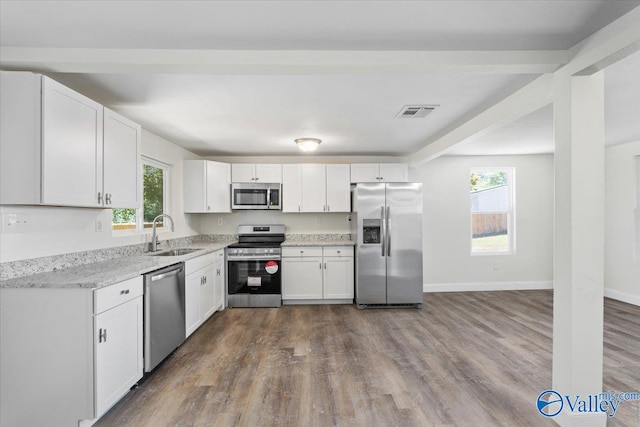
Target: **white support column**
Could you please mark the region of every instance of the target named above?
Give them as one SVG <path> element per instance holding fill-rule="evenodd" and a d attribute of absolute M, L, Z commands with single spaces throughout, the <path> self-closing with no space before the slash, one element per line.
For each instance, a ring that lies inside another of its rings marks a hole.
<path fill-rule="evenodd" d="M 604 85 L 603 72 L 588 76 L 570 76 L 557 73 L 554 77 L 555 178 L 554 300 L 553 325 L 553 389 L 565 396 L 596 394 L 602 392 L 603 346 L 604 231 Z M 571 413 L 565 401 L 565 409 L 554 419 L 562 426 L 606 426 L 606 415 Z"/>

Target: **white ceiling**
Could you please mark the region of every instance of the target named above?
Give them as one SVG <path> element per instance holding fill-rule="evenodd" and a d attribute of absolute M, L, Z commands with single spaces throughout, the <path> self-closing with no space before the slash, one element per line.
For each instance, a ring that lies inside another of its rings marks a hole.
<path fill-rule="evenodd" d="M 640 1 L 575 0 L 536 1 L 264 1 L 0 1 L 0 48 L 84 48 L 77 55 L 90 55 L 103 49 L 162 49 L 269 50 L 460 51 L 460 58 L 472 51 L 536 50 L 541 51 L 567 49 L 639 5 Z M 142 124 L 146 129 L 202 155 L 281 155 L 298 154 L 292 139 L 308 136 L 323 139 L 319 155 L 408 155 L 532 80 L 536 76 L 526 71 L 508 73 L 488 70 L 455 72 L 436 71 L 351 73 L 255 74 L 250 71 L 237 74 L 168 74 L 163 69 L 116 73 L 105 71 L 54 73 L 56 60 L 39 66 L 54 78 Z M 449 153 L 464 154 L 517 154 L 552 151 L 551 111 L 548 107 L 471 142 L 465 143 Z M 632 58 L 607 70 L 607 142 L 616 143 L 640 137 L 636 118 L 640 68 Z M 395 119 L 396 115 L 405 104 L 436 104 L 440 106 L 425 119 Z"/>

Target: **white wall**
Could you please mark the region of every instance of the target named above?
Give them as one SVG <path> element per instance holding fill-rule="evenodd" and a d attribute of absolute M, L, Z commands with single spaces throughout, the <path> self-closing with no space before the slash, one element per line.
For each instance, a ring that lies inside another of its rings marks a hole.
<path fill-rule="evenodd" d="M 553 275 L 553 155 L 532 155 L 528 156 L 445 156 L 409 169 L 410 180 L 424 183 L 424 275 L 425 291 L 438 291 L 543 288 L 551 287 Z M 469 179 L 470 169 L 476 167 L 515 167 L 516 251 L 514 255 L 494 255 L 470 256 L 470 196 Z"/>
<path fill-rule="evenodd" d="M 640 247 L 635 247 L 639 242 L 635 242 L 640 232 L 636 209 L 640 209 L 640 184 L 639 179 L 640 157 L 640 141 L 609 147 L 605 151 L 605 281 L 605 296 L 640 305 Z"/>
<path fill-rule="evenodd" d="M 0 206 L 0 214 L 22 214 L 27 216 L 29 222 L 28 231 L 19 233 L 0 233 L 0 262 L 4 262 L 126 245 L 144 242 L 144 235 L 113 235 L 111 229 L 111 209 L 98 209 L 28 206 Z M 166 238 L 183 237 L 196 234 L 199 227 L 198 218 L 190 218 L 182 212 L 182 159 L 198 159 L 196 155 L 143 129 L 142 138 L 142 154 L 146 155 L 171 165 L 170 173 L 169 212 L 175 220 L 175 232 L 162 233 L 161 237 Z M 103 223 L 103 232 L 96 232 L 96 219 Z"/>

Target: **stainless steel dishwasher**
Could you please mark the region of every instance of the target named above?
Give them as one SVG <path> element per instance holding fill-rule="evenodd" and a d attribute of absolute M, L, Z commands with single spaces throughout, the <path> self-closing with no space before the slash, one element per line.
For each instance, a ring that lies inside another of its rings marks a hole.
<path fill-rule="evenodd" d="M 144 275 L 144 372 L 150 372 L 185 340 L 185 280 L 184 263 L 179 263 Z"/>

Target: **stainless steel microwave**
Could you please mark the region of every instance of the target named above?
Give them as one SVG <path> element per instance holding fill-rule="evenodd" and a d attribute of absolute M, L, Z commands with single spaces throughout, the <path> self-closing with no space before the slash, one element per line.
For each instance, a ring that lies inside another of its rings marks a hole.
<path fill-rule="evenodd" d="M 281 183 L 231 183 L 232 195 L 232 210 L 281 210 Z"/>

